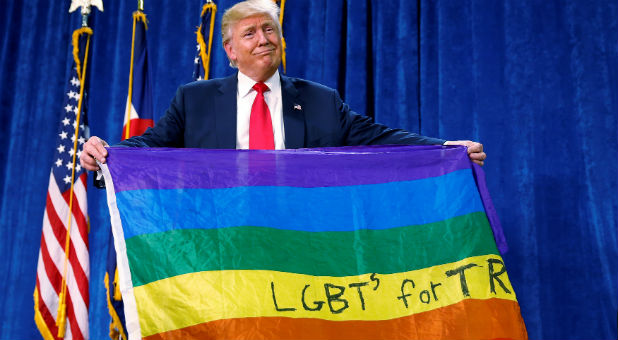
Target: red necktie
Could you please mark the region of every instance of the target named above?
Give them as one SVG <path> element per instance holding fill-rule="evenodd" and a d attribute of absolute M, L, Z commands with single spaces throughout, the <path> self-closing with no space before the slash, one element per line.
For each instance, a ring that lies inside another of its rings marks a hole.
<path fill-rule="evenodd" d="M 267 85 L 262 82 L 254 84 L 253 89 L 258 91 L 252 106 L 250 118 L 249 143 L 249 149 L 274 149 L 274 138 L 272 122 L 270 112 L 264 98 L 264 92 L 270 90 Z"/>

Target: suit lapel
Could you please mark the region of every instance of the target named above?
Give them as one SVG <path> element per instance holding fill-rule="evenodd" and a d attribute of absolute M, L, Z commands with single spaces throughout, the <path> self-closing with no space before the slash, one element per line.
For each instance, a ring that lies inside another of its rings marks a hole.
<path fill-rule="evenodd" d="M 289 77 L 281 76 L 282 109 L 284 123 L 285 139 L 285 145 L 286 149 L 295 149 L 305 147 L 304 138 L 305 140 L 305 121 L 304 112 L 302 108 L 303 104 L 300 100 L 298 91 Z"/>
<path fill-rule="evenodd" d="M 216 117 L 216 125 L 217 147 L 224 149 L 236 149 L 237 103 L 237 74 L 233 75 L 223 79 L 218 89 L 220 93 L 214 98 L 214 106 Z"/>

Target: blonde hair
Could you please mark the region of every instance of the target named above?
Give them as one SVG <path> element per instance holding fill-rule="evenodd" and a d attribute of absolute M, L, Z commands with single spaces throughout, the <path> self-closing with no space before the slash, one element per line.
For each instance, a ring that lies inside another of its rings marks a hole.
<path fill-rule="evenodd" d="M 282 30 L 278 19 L 280 10 L 273 0 L 246 0 L 238 3 L 226 10 L 222 18 L 221 28 L 222 40 L 223 44 L 227 43 L 232 37 L 232 28 L 237 22 L 245 18 L 257 15 L 264 14 L 270 16 L 274 23 L 280 38 L 282 34 Z M 230 59 L 230 66 L 236 67 L 236 63 Z"/>

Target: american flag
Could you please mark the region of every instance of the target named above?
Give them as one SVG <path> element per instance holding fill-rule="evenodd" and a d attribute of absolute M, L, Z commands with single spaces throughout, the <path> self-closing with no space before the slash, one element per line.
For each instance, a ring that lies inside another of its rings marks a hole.
<path fill-rule="evenodd" d="M 214 29 L 214 23 L 217 6 L 212 0 L 207 0 L 205 4 L 203 5 L 200 17 L 200 25 L 196 33 L 197 37 L 196 54 L 194 61 L 193 81 L 200 80 L 209 79 L 209 68 L 212 43 L 212 36 Z"/>
<path fill-rule="evenodd" d="M 86 115 L 87 96 L 86 91 L 87 86 L 83 86 L 86 61 L 84 57 L 87 53 L 87 41 L 92 33 L 88 27 L 77 29 L 73 34 L 79 36 L 78 61 L 73 60 L 71 71 L 67 80 L 57 137 L 54 160 L 51 169 L 44 215 L 40 250 L 38 260 L 35 294 L 35 321 L 44 339 L 61 339 L 64 331 L 64 339 L 87 339 L 89 334 L 88 319 L 89 295 L 89 260 L 87 198 L 86 192 L 87 172 L 78 164 L 82 146 L 89 136 Z M 63 281 L 66 282 L 65 312 L 58 308 L 62 302 Z M 67 231 L 69 227 L 68 259 L 64 259 L 67 245 Z M 81 108 L 80 114 L 80 93 L 82 93 Z"/>

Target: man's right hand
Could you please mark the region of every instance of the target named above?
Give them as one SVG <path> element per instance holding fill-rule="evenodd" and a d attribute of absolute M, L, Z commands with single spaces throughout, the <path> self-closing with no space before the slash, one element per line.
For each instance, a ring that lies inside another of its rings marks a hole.
<path fill-rule="evenodd" d="M 80 155 L 80 163 L 82 167 L 86 169 L 92 171 L 96 171 L 100 169 L 96 161 L 97 160 L 102 163 L 106 163 L 107 151 L 104 147 L 109 145 L 106 142 L 95 136 L 92 136 L 84 145 L 82 151 Z"/>

